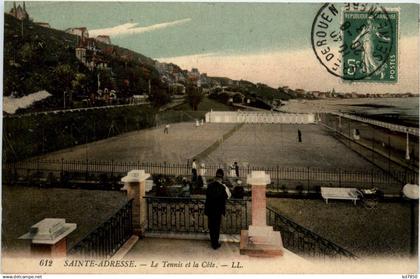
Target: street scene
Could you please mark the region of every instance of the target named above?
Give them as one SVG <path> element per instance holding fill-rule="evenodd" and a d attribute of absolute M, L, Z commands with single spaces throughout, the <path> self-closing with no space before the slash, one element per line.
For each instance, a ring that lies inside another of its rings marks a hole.
<path fill-rule="evenodd" d="M 419 98 L 419 56 L 418 4 L 296 3 L 176 3 L 120 2 L 114 3 L 6 1 L 4 5 L 4 28 L 2 164 L 2 273 L 119 274 L 177 274 L 201 273 L 224 274 L 338 274 L 414 274 L 418 272 Z"/>

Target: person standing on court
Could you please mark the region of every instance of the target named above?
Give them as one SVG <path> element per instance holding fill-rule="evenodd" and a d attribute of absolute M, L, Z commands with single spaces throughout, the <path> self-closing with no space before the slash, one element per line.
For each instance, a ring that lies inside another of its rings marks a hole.
<path fill-rule="evenodd" d="M 219 242 L 220 228 L 222 215 L 225 215 L 226 209 L 226 202 L 231 196 L 230 191 L 227 186 L 222 183 L 224 175 L 223 169 L 218 169 L 216 172 L 216 177 L 214 181 L 209 184 L 206 191 L 205 212 L 208 218 L 208 226 L 210 234 L 211 245 L 213 249 L 218 249 L 221 245 Z"/>
<path fill-rule="evenodd" d="M 237 162 L 234 162 L 234 165 L 236 177 L 239 177 L 239 166 Z"/>
<path fill-rule="evenodd" d="M 197 168 L 196 159 L 193 159 L 191 169 L 192 167 L 192 181 L 193 183 L 197 181 Z"/>
<path fill-rule="evenodd" d="M 169 129 L 170 125 L 168 124 L 166 124 L 164 129 L 164 133 L 167 134 L 169 133 Z"/>

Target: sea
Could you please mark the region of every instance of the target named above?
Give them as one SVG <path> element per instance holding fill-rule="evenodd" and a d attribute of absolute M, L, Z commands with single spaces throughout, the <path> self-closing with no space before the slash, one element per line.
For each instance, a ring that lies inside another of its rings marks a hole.
<path fill-rule="evenodd" d="M 396 124 L 404 125 L 414 127 L 419 127 L 419 97 L 409 97 L 407 98 L 379 98 L 357 99 L 350 103 L 342 103 L 342 111 L 345 112 L 359 115 Z"/>

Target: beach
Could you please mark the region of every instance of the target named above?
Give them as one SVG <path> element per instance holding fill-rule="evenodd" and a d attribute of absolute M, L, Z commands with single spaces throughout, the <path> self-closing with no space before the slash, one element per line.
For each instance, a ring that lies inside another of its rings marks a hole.
<path fill-rule="evenodd" d="M 409 97 L 407 98 L 364 98 L 342 99 L 299 100 L 291 100 L 279 109 L 281 110 L 279 111 L 293 113 L 319 113 L 338 112 L 354 114 L 386 122 L 413 127 L 418 127 L 419 123 L 419 97 Z"/>

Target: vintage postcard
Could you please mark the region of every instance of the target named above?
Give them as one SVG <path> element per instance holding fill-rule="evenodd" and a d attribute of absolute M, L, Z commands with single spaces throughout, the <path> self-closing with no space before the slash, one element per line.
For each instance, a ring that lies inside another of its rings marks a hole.
<path fill-rule="evenodd" d="M 403 274 L 403 278 L 414 278 L 418 272 L 419 122 L 419 5 L 415 3 L 338 3 L 142 2 L 4 1 L 2 103 L 2 193 L 1 270 L 3 274 L 183 274 L 200 273 L 225 274 Z"/>

